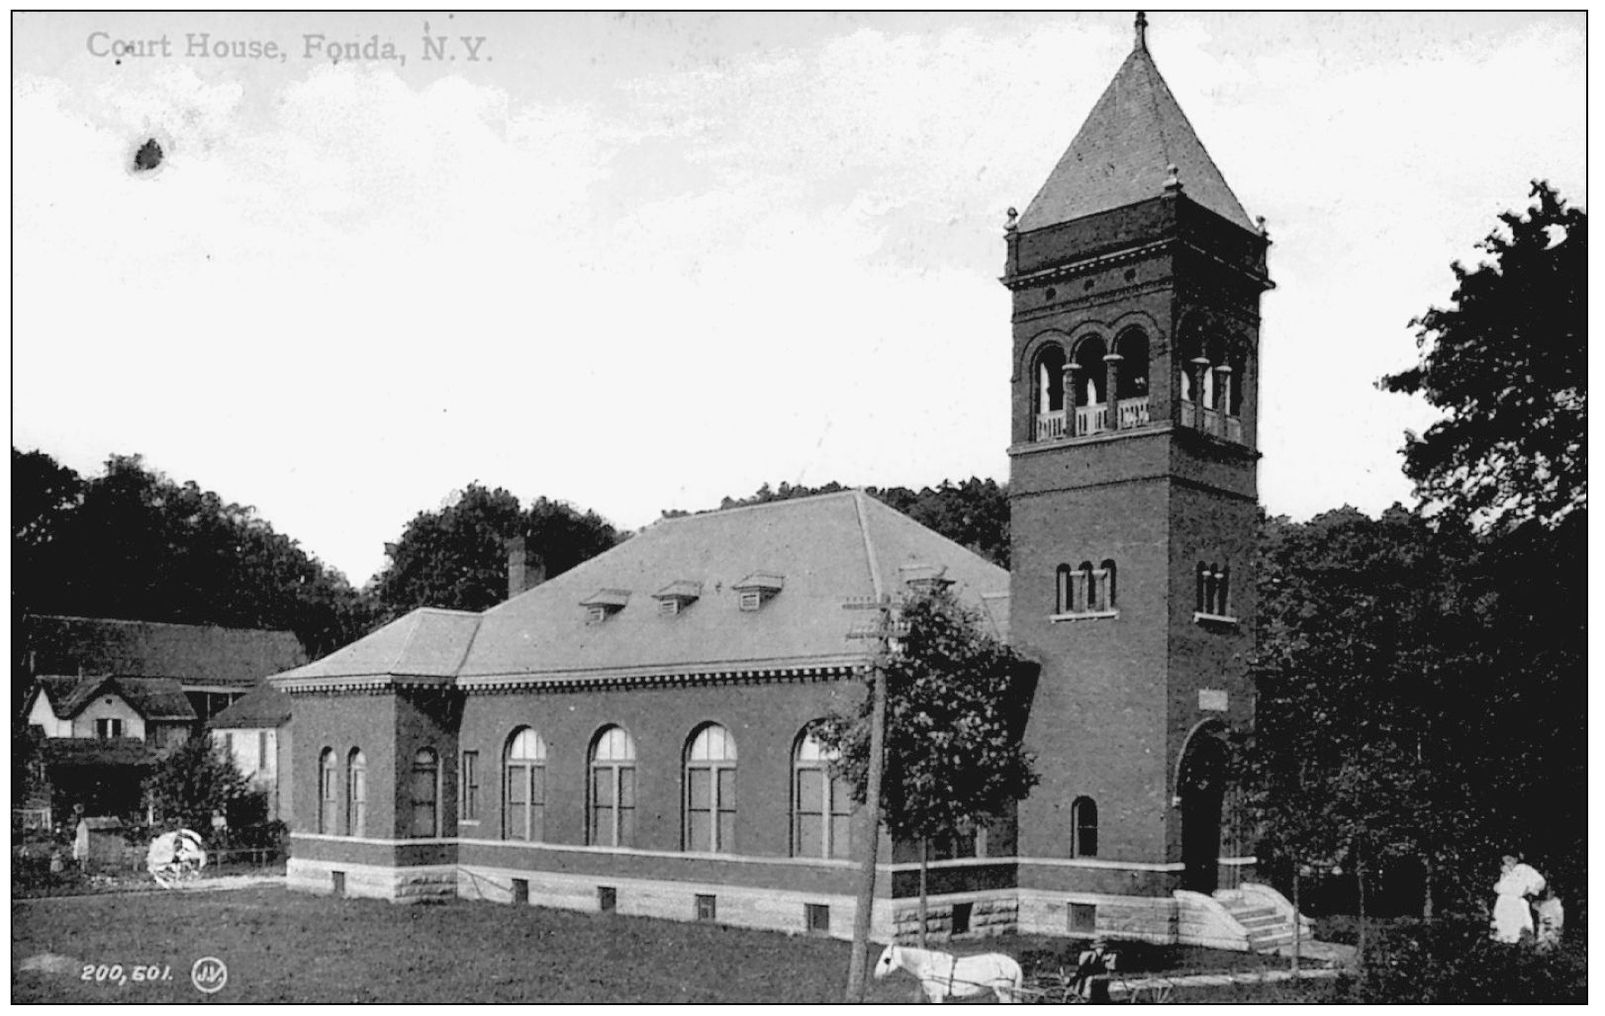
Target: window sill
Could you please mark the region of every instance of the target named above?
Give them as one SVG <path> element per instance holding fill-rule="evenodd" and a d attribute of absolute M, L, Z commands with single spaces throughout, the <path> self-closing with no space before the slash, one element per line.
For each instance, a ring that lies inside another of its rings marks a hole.
<path fill-rule="evenodd" d="M 1049 615 L 1050 622 L 1057 623 L 1071 621 L 1118 618 L 1119 610 L 1110 610 L 1106 611 L 1088 611 Z"/>
<path fill-rule="evenodd" d="M 1239 619 L 1233 616 L 1221 615 L 1205 612 L 1194 612 L 1193 621 L 1198 624 L 1205 625 L 1213 624 L 1235 626 L 1239 625 Z"/>

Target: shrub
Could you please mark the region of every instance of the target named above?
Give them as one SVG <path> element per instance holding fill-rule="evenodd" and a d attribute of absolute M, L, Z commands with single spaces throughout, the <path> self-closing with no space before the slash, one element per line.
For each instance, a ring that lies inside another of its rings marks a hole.
<path fill-rule="evenodd" d="M 1586 965 L 1583 944 L 1575 938 L 1555 950 L 1542 954 L 1527 944 L 1508 945 L 1490 940 L 1487 922 L 1470 918 L 1448 918 L 1435 922 L 1381 929 L 1353 989 L 1355 1001 L 1397 1003 L 1508 1002 L 1531 1003 L 1578 1002 L 1586 1001 Z"/>

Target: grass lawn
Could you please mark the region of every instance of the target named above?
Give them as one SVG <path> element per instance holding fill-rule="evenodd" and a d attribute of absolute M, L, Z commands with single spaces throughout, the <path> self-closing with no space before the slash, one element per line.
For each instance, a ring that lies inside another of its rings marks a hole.
<path fill-rule="evenodd" d="M 153 893 L 17 900 L 12 903 L 12 1002 L 156 1003 L 210 999 L 222 1002 L 839 1002 L 851 950 L 847 942 L 714 926 L 458 901 L 435 905 L 399 906 L 381 901 L 324 898 L 273 888 L 217 892 Z M 170 965 L 170 981 L 119 985 L 81 981 L 82 964 Z M 1013 936 L 952 946 L 955 952 L 1005 951 L 1031 962 L 1069 947 L 1064 941 Z M 202 955 L 221 958 L 228 966 L 228 983 L 216 996 L 203 996 L 191 985 L 190 968 Z M 871 1002 L 914 1001 L 917 990 L 912 977 L 900 973 L 871 985 Z M 1214 961 L 1213 968 L 1264 960 L 1205 950 L 1186 950 L 1183 965 L 1192 970 Z M 21 971 L 24 961 L 48 953 L 72 958 L 68 972 Z"/>

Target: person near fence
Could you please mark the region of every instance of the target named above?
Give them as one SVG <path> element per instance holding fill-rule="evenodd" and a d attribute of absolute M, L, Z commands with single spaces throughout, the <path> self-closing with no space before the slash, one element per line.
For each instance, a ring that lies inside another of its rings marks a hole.
<path fill-rule="evenodd" d="M 1496 896 L 1493 914 L 1492 938 L 1502 943 L 1518 943 L 1524 933 L 1531 939 L 1533 932 L 1533 918 L 1528 899 L 1544 889 L 1545 881 L 1537 871 L 1515 855 L 1505 855 L 1502 860 L 1501 875 L 1493 888 Z"/>

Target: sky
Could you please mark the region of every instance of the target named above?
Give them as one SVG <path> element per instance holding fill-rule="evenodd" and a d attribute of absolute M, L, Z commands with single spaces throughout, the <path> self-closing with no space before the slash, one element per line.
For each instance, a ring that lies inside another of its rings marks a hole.
<path fill-rule="evenodd" d="M 92 476 L 116 453 L 244 504 L 359 585 L 375 573 L 407 521 L 473 482 L 568 501 L 629 529 L 771 484 L 923 485 L 1008 474 L 1010 301 L 1002 285 L 1005 210 L 1027 206 L 1133 44 L 1128 14 L 256 14 L 14 14 L 12 441 Z M 1584 14 L 1200 14 L 1152 12 L 1147 45 L 1172 91 L 1249 215 L 1267 217 L 1273 290 L 1262 299 L 1259 491 L 1267 510 L 1300 518 L 1348 503 L 1373 514 L 1411 494 L 1400 468 L 1403 434 L 1436 418 L 1422 401 L 1377 391 L 1375 379 L 1416 362 L 1414 316 L 1451 298 L 1453 260 L 1473 263 L 1499 212 L 1524 208 L 1535 177 L 1586 208 Z M 134 153 L 153 136 L 165 153 L 157 170 L 134 172 Z"/>

